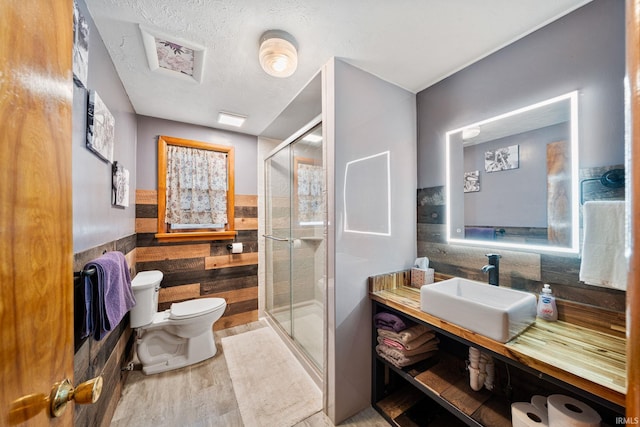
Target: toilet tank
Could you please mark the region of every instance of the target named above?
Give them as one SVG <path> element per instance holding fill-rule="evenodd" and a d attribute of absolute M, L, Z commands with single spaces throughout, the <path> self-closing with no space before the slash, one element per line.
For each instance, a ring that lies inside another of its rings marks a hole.
<path fill-rule="evenodd" d="M 139 272 L 131 282 L 132 289 L 136 300 L 136 305 L 130 310 L 130 323 L 132 328 L 137 328 L 151 323 L 157 311 L 158 301 L 158 295 L 161 281 L 163 277 L 163 272 L 156 270 Z"/>

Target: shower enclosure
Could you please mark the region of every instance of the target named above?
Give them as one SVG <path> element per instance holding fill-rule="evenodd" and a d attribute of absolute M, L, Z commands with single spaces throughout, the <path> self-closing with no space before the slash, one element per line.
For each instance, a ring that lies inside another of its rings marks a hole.
<path fill-rule="evenodd" d="M 265 160 L 265 259 L 266 313 L 290 338 L 294 346 L 321 376 L 325 369 L 326 243 L 326 185 L 323 148 L 322 124 L 316 120 L 279 146 Z"/>

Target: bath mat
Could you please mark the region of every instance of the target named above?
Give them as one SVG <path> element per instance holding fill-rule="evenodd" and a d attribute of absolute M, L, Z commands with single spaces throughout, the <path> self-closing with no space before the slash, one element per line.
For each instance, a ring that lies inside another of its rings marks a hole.
<path fill-rule="evenodd" d="M 290 427 L 314 414 L 322 409 L 322 398 L 320 390 L 279 337 L 269 326 L 252 331 L 222 338 L 223 351 L 244 425 L 248 427 Z"/>

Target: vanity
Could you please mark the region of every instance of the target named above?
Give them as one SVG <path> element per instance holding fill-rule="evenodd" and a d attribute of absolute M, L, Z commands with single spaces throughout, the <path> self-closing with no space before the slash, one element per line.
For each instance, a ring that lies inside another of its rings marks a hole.
<path fill-rule="evenodd" d="M 380 358 L 375 351 L 376 329 L 372 327 L 372 406 L 394 425 L 428 425 L 511 426 L 510 403 L 518 401 L 529 401 L 533 395 L 566 394 L 584 402 L 598 411 L 603 420 L 602 425 L 616 425 L 616 417 L 624 416 L 626 381 L 626 369 L 625 338 L 561 321 L 553 322 L 539 320 L 505 344 L 488 338 L 420 310 L 420 289 L 410 287 L 410 270 L 369 277 L 369 295 L 372 302 L 372 315 L 384 311 L 429 327 L 435 331 L 439 341 L 437 356 L 401 369 Z M 465 359 L 470 345 L 492 356 L 496 364 L 496 386 L 492 392 L 487 390 L 473 391 L 469 384 L 469 374 L 466 370 Z M 452 276 L 436 274 L 436 281 L 444 280 Z"/>

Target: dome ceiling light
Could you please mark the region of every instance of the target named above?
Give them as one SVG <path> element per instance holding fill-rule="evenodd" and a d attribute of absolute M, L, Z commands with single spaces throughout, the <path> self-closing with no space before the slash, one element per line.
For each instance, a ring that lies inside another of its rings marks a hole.
<path fill-rule="evenodd" d="M 260 64 L 264 71 L 271 76 L 283 78 L 291 76 L 296 71 L 297 65 L 297 51 L 295 39 L 289 34 L 284 31 L 278 30 L 269 30 L 264 33 L 260 39 L 259 58 Z"/>

